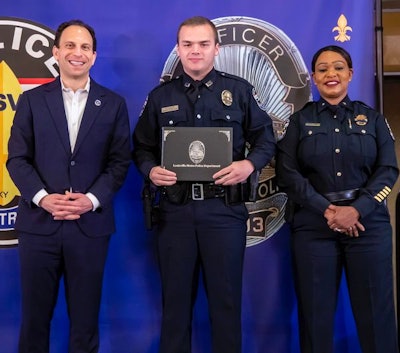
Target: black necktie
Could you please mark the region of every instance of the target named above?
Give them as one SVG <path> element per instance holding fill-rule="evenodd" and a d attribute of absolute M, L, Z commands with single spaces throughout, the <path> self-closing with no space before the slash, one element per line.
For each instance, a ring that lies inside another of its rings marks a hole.
<path fill-rule="evenodd" d="M 343 120 L 345 117 L 345 108 L 339 105 L 332 105 L 328 107 L 329 109 L 332 113 L 335 118 L 339 120 L 337 121 L 343 122 Z"/>
<path fill-rule="evenodd" d="M 199 93 L 199 88 L 202 83 L 201 81 L 193 81 L 190 85 L 189 90 L 188 88 L 187 94 L 191 102 L 194 104 L 197 100 Z"/>
<path fill-rule="evenodd" d="M 339 105 L 328 105 L 328 109 L 334 114 L 332 115 L 336 115 L 339 107 L 337 106 Z"/>

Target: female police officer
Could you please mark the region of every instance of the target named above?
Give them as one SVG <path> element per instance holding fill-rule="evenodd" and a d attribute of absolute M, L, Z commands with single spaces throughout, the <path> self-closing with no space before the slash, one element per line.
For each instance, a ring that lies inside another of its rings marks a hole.
<path fill-rule="evenodd" d="M 333 349 L 333 326 L 337 295 L 342 269 L 345 270 L 353 312 L 363 353 L 398 353 L 394 306 L 392 260 L 392 233 L 389 216 L 385 201 L 398 176 L 398 171 L 394 146 L 394 138 L 384 117 L 361 102 L 351 101 L 348 95 L 348 87 L 353 75 L 352 61 L 348 52 L 337 46 L 327 46 L 317 51 L 312 60 L 312 76 L 321 98 L 307 105 L 292 116 L 284 138 L 279 142 L 276 169 L 278 184 L 295 206 L 294 214 L 291 223 L 295 282 L 298 301 L 301 353 L 330 353 Z"/>

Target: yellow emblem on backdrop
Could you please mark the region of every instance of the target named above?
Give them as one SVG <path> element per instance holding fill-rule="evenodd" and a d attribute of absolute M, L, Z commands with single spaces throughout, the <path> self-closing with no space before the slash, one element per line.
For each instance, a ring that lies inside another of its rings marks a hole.
<path fill-rule="evenodd" d="M 341 14 L 337 22 L 337 26 L 332 29 L 332 32 L 337 31 L 338 35 L 334 37 L 335 41 L 343 42 L 348 41 L 350 41 L 351 35 L 350 37 L 347 33 L 348 31 L 352 31 L 352 27 L 348 26 L 347 18 L 342 14 Z"/>
<path fill-rule="evenodd" d="M 8 155 L 8 140 L 10 135 L 10 131 L 15 112 L 14 112 L 10 104 L 16 104 L 22 91 L 19 81 L 5 61 L 0 62 L 0 90 L 4 96 L 8 98 L 7 103 L 4 110 L 0 110 L 0 114 L 1 122 L 0 127 L 2 139 L 1 146 L 1 158 L 0 181 L 0 190 L 2 193 L 2 197 L 0 197 L 0 205 L 5 206 L 13 200 L 15 196 L 20 195 L 20 193 L 11 179 L 5 165 Z"/>

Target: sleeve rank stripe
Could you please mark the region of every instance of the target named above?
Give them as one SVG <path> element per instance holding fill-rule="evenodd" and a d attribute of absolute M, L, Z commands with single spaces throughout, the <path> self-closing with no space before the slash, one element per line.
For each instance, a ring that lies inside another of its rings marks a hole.
<path fill-rule="evenodd" d="M 387 186 L 385 186 L 383 190 L 387 191 L 389 193 L 392 191 L 391 188 L 390 188 Z"/>
<path fill-rule="evenodd" d="M 386 186 L 374 197 L 378 202 L 380 202 L 384 201 L 384 199 L 388 196 L 392 189 Z"/>

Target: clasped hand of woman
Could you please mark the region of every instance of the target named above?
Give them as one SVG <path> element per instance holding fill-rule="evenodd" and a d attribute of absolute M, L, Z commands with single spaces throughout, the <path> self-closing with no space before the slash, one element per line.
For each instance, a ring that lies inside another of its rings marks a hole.
<path fill-rule="evenodd" d="M 359 237 L 359 231 L 365 231 L 365 228 L 359 221 L 360 214 L 354 207 L 350 206 L 338 206 L 330 204 L 324 213 L 324 217 L 328 220 L 327 221 L 329 228 L 337 232 L 344 233 L 351 237 Z"/>

